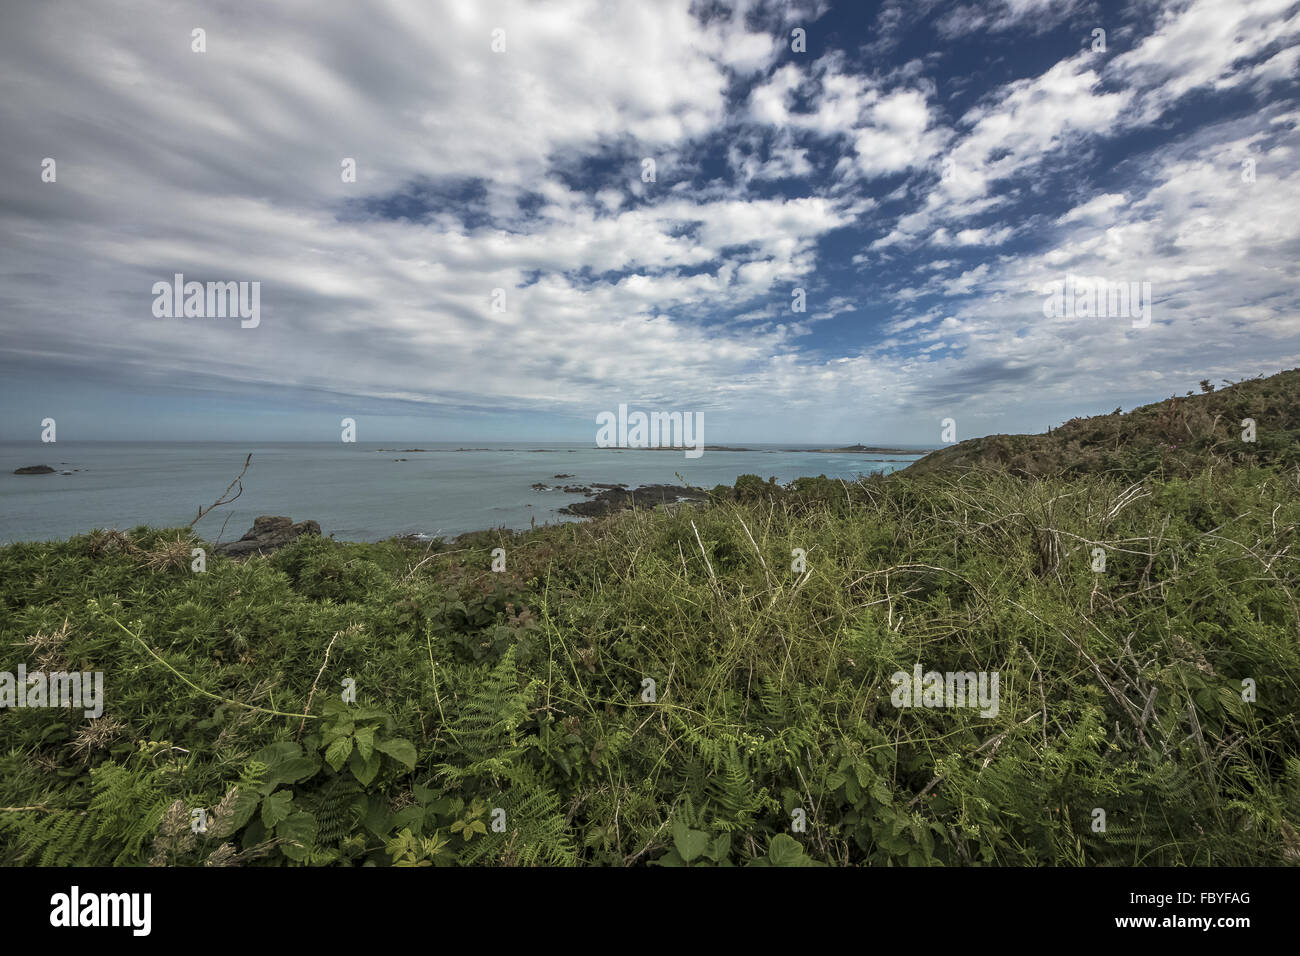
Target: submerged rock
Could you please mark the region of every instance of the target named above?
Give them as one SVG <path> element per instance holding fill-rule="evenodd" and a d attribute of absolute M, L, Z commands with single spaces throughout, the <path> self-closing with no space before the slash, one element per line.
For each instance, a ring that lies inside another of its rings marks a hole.
<path fill-rule="evenodd" d="M 295 539 L 304 534 L 318 536 L 322 533 L 319 524 L 312 519 L 294 524 L 291 518 L 280 516 L 260 516 L 255 518 L 253 527 L 238 541 L 219 544 L 214 548 L 217 552 L 230 556 L 237 556 L 255 553 L 266 554 L 292 543 Z"/>

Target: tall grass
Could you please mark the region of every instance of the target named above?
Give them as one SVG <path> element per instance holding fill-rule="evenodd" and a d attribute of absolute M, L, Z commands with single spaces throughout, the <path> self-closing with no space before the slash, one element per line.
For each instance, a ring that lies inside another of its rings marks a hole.
<path fill-rule="evenodd" d="M 106 861 L 180 863 L 746 863 L 1082 865 L 1293 864 L 1300 861 L 1300 607 L 1296 601 L 1300 472 L 1239 466 L 1170 479 L 1036 479 L 987 473 L 894 475 L 849 482 L 803 478 L 788 488 L 746 479 L 707 506 L 678 506 L 514 534 L 488 531 L 430 547 L 303 540 L 271 558 L 237 563 L 210 554 L 203 575 L 175 565 L 177 531 L 133 530 L 126 544 L 108 534 L 0 549 L 0 636 L 4 665 L 105 671 L 109 708 L 99 723 L 60 710 L 13 710 L 0 718 L 0 804 L 28 809 L 0 811 L 0 860 L 102 863 L 113 840 L 60 852 L 56 823 L 82 817 L 99 793 L 109 836 L 128 805 L 150 821 L 136 852 Z M 1001 697 L 995 718 L 971 708 L 898 708 L 891 702 L 892 674 L 924 671 L 997 672 Z M 178 850 L 169 806 L 214 808 L 241 786 L 253 803 L 219 834 Z M 383 758 L 358 756 L 367 741 L 411 741 Z M 124 771 L 140 792 L 115 798 L 110 785 Z M 333 764 L 339 742 L 356 738 L 350 763 Z M 339 702 L 343 679 L 355 679 L 356 705 Z M 506 549 L 506 571 L 490 571 L 495 547 Z"/>

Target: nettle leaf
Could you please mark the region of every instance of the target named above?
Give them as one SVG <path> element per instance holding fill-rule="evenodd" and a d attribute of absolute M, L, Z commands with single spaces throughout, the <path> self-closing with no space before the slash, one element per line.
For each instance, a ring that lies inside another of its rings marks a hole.
<path fill-rule="evenodd" d="M 284 741 L 266 746 L 249 758 L 265 765 L 269 770 L 289 759 L 301 756 L 303 751 L 298 743 L 290 741 Z"/>
<path fill-rule="evenodd" d="M 339 771 L 353 751 L 354 741 L 351 736 L 336 739 L 328 748 L 325 755 L 325 759 L 332 769 Z"/>
<path fill-rule="evenodd" d="M 328 745 L 333 743 L 340 739 L 351 736 L 354 732 L 354 723 L 349 719 L 348 721 L 325 727 L 323 731 L 323 742 Z"/>
<path fill-rule="evenodd" d="M 388 755 L 402 764 L 409 770 L 413 770 L 416 764 L 417 754 L 416 748 L 410 741 L 403 738 L 396 738 L 375 743 L 375 749 Z"/>
<path fill-rule="evenodd" d="M 674 824 L 674 846 L 684 862 L 688 863 L 702 854 L 709 848 L 710 838 L 707 832 L 691 829 L 679 818 Z"/>
<path fill-rule="evenodd" d="M 218 835 L 224 837 L 238 832 L 252 818 L 258 807 L 262 798 L 257 792 L 250 788 L 241 788 L 237 791 L 230 821 L 222 828 Z"/>
<path fill-rule="evenodd" d="M 280 786 L 295 783 L 313 775 L 320 769 L 320 763 L 317 757 L 304 754 L 300 745 L 294 742 L 280 742 L 261 749 L 252 759 L 265 764 L 267 769 L 260 782 L 259 791 L 264 797 Z"/>
<path fill-rule="evenodd" d="M 313 844 L 317 830 L 317 822 L 314 816 L 304 811 L 298 811 L 291 814 L 278 824 L 274 831 L 277 837 L 289 841 L 279 846 L 286 857 L 298 862 L 305 861 Z"/>
<path fill-rule="evenodd" d="M 269 829 L 273 828 L 290 815 L 293 796 L 291 791 L 284 790 L 273 793 L 262 802 L 261 817 L 263 824 Z"/>
<path fill-rule="evenodd" d="M 381 760 L 378 754 L 373 753 L 369 759 L 363 759 L 359 751 L 355 751 L 349 761 L 349 768 L 358 781 L 363 785 L 367 785 L 373 781 L 378 772 Z"/>
<path fill-rule="evenodd" d="M 355 733 L 356 748 L 364 760 L 369 760 L 374 750 L 375 742 L 375 732 L 374 728 L 368 727 L 358 729 Z"/>

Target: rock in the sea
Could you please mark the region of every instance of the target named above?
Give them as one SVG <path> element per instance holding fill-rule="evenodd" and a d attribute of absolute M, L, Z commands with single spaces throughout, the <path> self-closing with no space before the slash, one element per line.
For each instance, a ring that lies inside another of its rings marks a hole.
<path fill-rule="evenodd" d="M 47 465 L 36 465 L 34 466 L 27 466 L 16 469 L 13 473 L 17 475 L 52 474 L 57 470 Z"/>
<path fill-rule="evenodd" d="M 303 534 L 318 536 L 322 533 L 319 524 L 313 520 L 294 523 L 291 518 L 280 516 L 260 516 L 255 518 L 253 527 L 238 541 L 224 543 L 216 546 L 215 551 L 230 556 L 238 556 L 256 553 L 265 554 L 286 546 Z"/>
<path fill-rule="evenodd" d="M 622 486 L 592 485 L 607 488 L 588 501 L 576 502 L 558 510 L 562 514 L 584 517 L 600 517 L 631 508 L 652 508 L 658 506 L 670 506 L 683 501 L 703 501 L 708 499 L 708 493 L 701 489 L 670 485 L 655 484 L 628 490 Z"/>

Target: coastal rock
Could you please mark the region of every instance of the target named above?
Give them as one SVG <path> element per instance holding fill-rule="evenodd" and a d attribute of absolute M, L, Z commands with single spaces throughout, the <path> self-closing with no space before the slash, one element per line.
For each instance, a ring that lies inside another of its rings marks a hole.
<path fill-rule="evenodd" d="M 47 465 L 36 465 L 34 466 L 27 466 L 16 469 L 12 474 L 19 475 L 52 474 L 57 470 Z"/>
<path fill-rule="evenodd" d="M 632 508 L 651 508 L 661 505 L 669 505 L 684 501 L 698 501 L 707 499 L 708 493 L 700 489 L 671 485 L 655 484 L 628 490 L 623 487 L 610 487 L 596 495 L 590 501 L 576 502 L 560 509 L 559 513 L 583 517 L 599 517 Z"/>
<path fill-rule="evenodd" d="M 318 536 L 322 533 L 319 524 L 313 520 L 294 523 L 291 518 L 280 516 L 260 516 L 254 519 L 254 525 L 240 540 L 217 545 L 215 551 L 230 556 L 238 556 L 252 554 L 266 554 L 285 546 L 303 534 Z"/>

